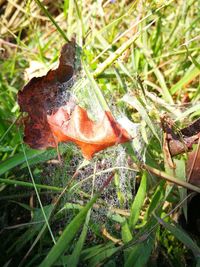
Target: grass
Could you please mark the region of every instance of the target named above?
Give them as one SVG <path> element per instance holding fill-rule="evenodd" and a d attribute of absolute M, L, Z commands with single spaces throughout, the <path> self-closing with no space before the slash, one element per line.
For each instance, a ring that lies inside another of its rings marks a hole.
<path fill-rule="evenodd" d="M 192 218 L 188 217 L 189 200 L 195 192 L 200 193 L 200 188 L 188 182 L 185 170 L 187 162 L 187 154 L 179 155 L 172 159 L 176 164 L 176 169 L 171 168 L 163 141 L 164 136 L 160 124 L 161 117 L 166 114 L 180 129 L 199 117 L 199 58 L 199 10 L 198 1 L 126 1 L 101 1 L 77 0 L 51 1 L 45 6 L 42 1 L 18 1 L 10 0 L 1 3 L 0 38 L 0 102 L 0 171 L 1 209 L 0 218 L 1 230 L 1 266 L 127 266 L 199 266 L 200 250 L 199 229 L 194 224 L 192 232 L 188 230 Z M 23 118 L 17 103 L 17 93 L 32 77 L 43 74 L 57 63 L 61 46 L 75 35 L 78 44 L 82 50 L 80 57 L 82 69 L 72 90 L 83 105 L 87 107 L 91 116 L 98 117 L 103 110 L 110 110 L 116 118 L 128 119 L 135 137 L 132 141 L 121 146 L 114 147 L 98 154 L 90 161 L 84 160 L 79 150 L 71 144 L 58 146 L 62 161 L 58 162 L 57 153 L 54 149 L 40 151 L 31 149 L 23 143 Z"/>

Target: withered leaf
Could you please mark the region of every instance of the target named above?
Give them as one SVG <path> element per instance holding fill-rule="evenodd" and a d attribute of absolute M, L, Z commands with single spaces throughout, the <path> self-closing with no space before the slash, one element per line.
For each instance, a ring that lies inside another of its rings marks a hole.
<path fill-rule="evenodd" d="M 55 137 L 57 142 L 66 142 L 71 141 L 77 144 L 81 149 L 82 153 L 87 159 L 91 159 L 94 154 L 99 151 L 111 146 L 128 141 L 130 138 L 129 134 L 116 122 L 110 112 L 106 112 L 101 120 L 97 122 L 91 120 L 88 116 L 87 111 L 80 107 L 81 106 L 76 105 L 76 106 L 69 120 L 68 121 L 69 116 L 67 112 L 64 108 L 60 108 L 56 113 L 48 117 L 48 121 L 51 128 L 52 132 Z"/>
<path fill-rule="evenodd" d="M 175 156 L 186 152 L 191 150 L 193 145 L 193 144 L 197 143 L 198 139 L 198 135 L 196 135 L 189 137 L 184 137 L 186 136 L 181 137 L 174 139 L 176 138 L 171 138 L 168 142 L 170 153 L 173 156 Z"/>
<path fill-rule="evenodd" d="M 62 47 L 60 59 L 58 68 L 55 70 L 51 70 L 44 76 L 31 79 L 29 83 L 18 94 L 18 101 L 21 111 L 29 113 L 25 120 L 24 141 L 28 144 L 33 148 L 40 149 L 48 147 L 54 147 L 57 145 L 54 137 L 49 126 L 47 119 L 47 115 L 57 109 L 56 108 L 58 95 L 70 85 L 74 70 L 75 46 L 75 42 L 73 41 Z"/>
<path fill-rule="evenodd" d="M 200 186 L 200 149 L 199 149 L 188 153 L 188 158 L 186 168 L 187 176 L 190 183 Z"/>
<path fill-rule="evenodd" d="M 195 135 L 199 133 L 200 131 L 200 118 L 198 119 L 193 122 L 188 126 L 182 129 L 181 128 L 181 133 L 185 136 L 190 137 Z"/>
<path fill-rule="evenodd" d="M 131 139 L 129 135 L 114 119 L 110 112 L 104 112 L 101 120 L 97 122 L 94 121 L 89 118 L 87 111 L 78 105 L 71 99 L 62 98 L 62 93 L 70 90 L 70 89 L 74 83 L 75 61 L 76 46 L 75 41 L 71 41 L 63 46 L 59 61 L 59 67 L 55 70 L 50 70 L 46 76 L 32 79 L 18 94 L 18 102 L 22 111 L 28 113 L 24 123 L 25 125 L 25 133 L 24 140 L 31 148 L 42 149 L 50 147 L 56 147 L 59 142 L 72 142 L 79 146 L 81 149 L 83 156 L 89 159 L 97 152 L 113 145 L 125 142 Z"/>
<path fill-rule="evenodd" d="M 166 133 L 166 137 L 168 144 L 169 149 L 171 156 L 176 156 L 176 155 L 184 153 L 191 150 L 193 145 L 194 144 L 198 142 L 200 130 L 200 119 L 197 120 L 188 126 L 178 131 L 180 132 L 175 132 L 173 128 L 173 123 L 169 118 L 163 117 L 162 116 L 161 121 L 161 122 L 164 133 Z"/>

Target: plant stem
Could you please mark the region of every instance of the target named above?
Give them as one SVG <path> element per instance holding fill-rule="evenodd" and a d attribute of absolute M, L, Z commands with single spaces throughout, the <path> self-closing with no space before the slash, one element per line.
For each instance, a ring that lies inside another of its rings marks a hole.
<path fill-rule="evenodd" d="M 170 182 L 174 183 L 178 185 L 186 188 L 190 190 L 194 191 L 198 193 L 200 193 L 200 187 L 198 187 L 186 182 L 172 176 L 171 176 L 164 172 L 156 169 L 145 164 L 142 166 L 148 171 L 155 175 L 164 179 Z"/>
<path fill-rule="evenodd" d="M 33 184 L 29 182 L 25 182 L 16 180 L 6 179 L 0 178 L 0 184 L 13 185 L 17 185 L 27 187 L 34 188 L 34 185 Z M 60 192 L 64 189 L 62 188 L 61 188 L 53 186 L 39 184 L 35 184 L 38 189 L 43 189 L 55 191 Z"/>

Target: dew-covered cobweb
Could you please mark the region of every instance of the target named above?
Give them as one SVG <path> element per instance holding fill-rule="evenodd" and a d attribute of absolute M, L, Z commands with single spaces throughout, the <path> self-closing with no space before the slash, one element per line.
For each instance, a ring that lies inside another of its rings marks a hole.
<path fill-rule="evenodd" d="M 58 163 L 55 173 L 51 163 L 51 170 L 46 170 L 51 177 L 46 179 L 52 184 L 52 178 L 55 182 L 56 173 L 59 169 L 60 178 L 56 178 L 59 186 L 64 187 L 70 183 L 69 192 L 64 195 L 64 202 L 67 208 L 67 203 L 74 205 L 85 205 L 94 193 L 98 191 L 112 175 L 112 181 L 106 186 L 97 202 L 94 206 L 91 213 L 91 220 L 93 224 L 101 226 L 105 224 L 107 229 L 110 227 L 109 220 L 116 220 L 116 214 L 120 217 L 120 210 L 128 214 L 135 195 L 135 186 L 137 173 L 134 169 L 134 163 L 123 145 L 117 145 L 109 148 L 104 151 L 99 153 L 90 161 L 85 161 L 76 145 L 68 144 L 60 144 L 59 149 L 64 148 L 65 152 L 62 158 L 62 163 Z M 75 103 L 86 109 L 90 118 L 94 120 L 99 120 L 103 117 L 104 111 L 86 77 L 79 77 L 78 81 L 74 83 L 74 80 L 62 85 L 56 99 L 56 106 L 64 106 L 66 103 L 66 108 L 73 110 Z M 138 130 L 139 124 L 133 123 L 124 116 L 117 108 L 113 108 L 112 113 L 114 113 L 115 119 L 134 137 L 131 145 L 135 147 L 135 152 L 137 152 L 138 156 L 142 157 L 143 146 L 143 142 L 139 137 Z M 66 208 L 66 215 L 72 211 Z"/>

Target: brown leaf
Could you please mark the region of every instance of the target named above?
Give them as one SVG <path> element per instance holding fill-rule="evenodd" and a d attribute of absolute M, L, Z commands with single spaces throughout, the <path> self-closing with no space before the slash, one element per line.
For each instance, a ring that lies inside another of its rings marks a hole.
<path fill-rule="evenodd" d="M 199 137 L 198 133 L 200 132 L 200 119 L 197 120 L 188 126 L 182 129 L 178 132 L 176 133 L 173 128 L 174 128 L 173 121 L 169 118 L 165 116 L 161 117 L 161 122 L 164 133 L 166 133 L 166 138 L 171 156 L 175 156 L 186 152 L 191 150 L 193 145 L 197 143 Z"/>
<path fill-rule="evenodd" d="M 18 94 L 18 102 L 22 111 L 28 113 L 28 115 L 25 119 L 25 134 L 24 141 L 31 146 L 29 147 L 40 149 L 50 147 L 56 147 L 59 142 L 73 142 L 80 147 L 84 157 L 91 159 L 93 155 L 97 152 L 113 145 L 125 142 L 131 139 L 129 135 L 114 119 L 110 112 L 106 111 L 103 115 L 101 120 L 97 122 L 90 119 L 86 110 L 77 105 L 72 98 L 63 101 L 62 95 L 68 91 L 73 84 L 75 57 L 75 42 L 73 41 L 65 45 L 64 45 L 62 49 L 58 68 L 55 70 L 50 70 L 46 76 L 32 79 Z"/>
<path fill-rule="evenodd" d="M 75 42 L 73 41 L 62 46 L 61 54 L 59 62 L 59 67 L 55 70 L 50 70 L 46 76 L 31 79 L 29 83 L 18 94 L 18 101 L 21 111 L 29 113 L 25 120 L 25 131 L 24 141 L 28 144 L 33 148 L 40 149 L 48 147 L 54 147 L 57 145 L 48 123 L 47 119 L 47 115 L 51 113 L 58 108 L 58 100 L 59 94 L 61 94 L 63 90 L 67 90 L 67 87 L 70 87 L 73 82 L 72 79 L 74 71 L 75 46 Z M 63 105 L 67 103 L 62 103 Z"/>
<path fill-rule="evenodd" d="M 197 119 L 188 126 L 182 129 L 181 128 L 181 133 L 185 136 L 190 137 L 195 135 L 199 133 L 200 131 L 200 119 Z"/>
<path fill-rule="evenodd" d="M 200 186 L 200 148 L 189 153 L 186 167 L 188 180 L 191 183 Z"/>
<path fill-rule="evenodd" d="M 93 121 L 89 118 L 86 110 L 77 105 L 72 113 L 70 119 L 68 113 L 65 109 L 61 107 L 54 115 L 48 116 L 48 120 L 49 124 L 57 142 L 66 142 L 70 141 L 75 143 L 81 148 L 83 156 L 90 160 L 94 154 L 99 151 L 111 146 L 121 143 L 123 143 L 131 139 L 128 133 L 115 121 L 110 112 L 106 112 L 101 120 L 97 122 Z"/>

